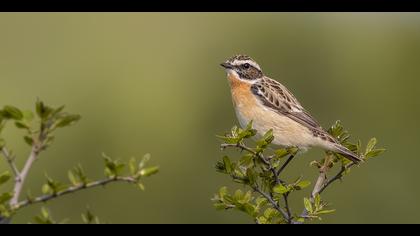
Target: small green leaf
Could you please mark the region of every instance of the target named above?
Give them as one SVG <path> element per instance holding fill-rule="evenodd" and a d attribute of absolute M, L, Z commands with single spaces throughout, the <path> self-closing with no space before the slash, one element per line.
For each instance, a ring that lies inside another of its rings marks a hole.
<path fill-rule="evenodd" d="M 0 204 L 6 203 L 7 202 L 13 198 L 13 197 L 12 193 L 6 192 L 7 193 L 2 193 L 0 196 Z"/>
<path fill-rule="evenodd" d="M 57 123 L 56 127 L 62 128 L 63 127 L 69 126 L 73 124 L 81 119 L 81 116 L 79 115 L 69 115 L 63 118 Z"/>
<path fill-rule="evenodd" d="M 21 111 L 17 108 L 13 106 L 5 106 L 3 109 L 3 116 L 6 118 L 17 120 L 19 120 L 23 119 L 23 115 L 22 111 Z"/>
<path fill-rule="evenodd" d="M 138 183 L 137 186 L 138 186 L 140 190 L 144 191 L 145 190 L 145 186 L 141 183 Z"/>
<path fill-rule="evenodd" d="M 24 136 L 24 139 L 25 143 L 29 145 L 30 146 L 34 145 L 33 144 L 33 138 L 28 136 Z"/>
<path fill-rule="evenodd" d="M 295 187 L 298 187 L 298 191 L 299 190 L 303 189 L 311 185 L 311 182 L 306 180 L 302 181 L 301 181 L 295 185 L 297 186 Z"/>
<path fill-rule="evenodd" d="M 233 173 L 232 172 L 232 165 L 230 160 L 228 156 L 224 156 L 223 158 L 223 162 L 225 166 L 226 172 L 229 174 Z"/>
<path fill-rule="evenodd" d="M 79 184 L 79 182 L 72 171 L 69 171 L 68 173 L 68 177 L 72 185 L 75 186 Z"/>
<path fill-rule="evenodd" d="M 368 143 L 366 148 L 366 152 L 365 152 L 366 154 L 373 150 L 376 144 L 377 144 L 377 140 L 376 138 L 372 138 Z"/>
<path fill-rule="evenodd" d="M 275 209 L 271 208 L 267 208 L 264 212 L 263 214 L 266 219 L 270 219 L 276 216 L 277 212 Z"/>
<path fill-rule="evenodd" d="M 282 158 L 288 155 L 289 153 L 289 151 L 285 149 L 279 149 L 275 151 L 275 153 L 276 157 L 281 158 Z"/>
<path fill-rule="evenodd" d="M 128 164 L 129 166 L 129 168 L 131 175 L 135 175 L 137 172 L 137 165 L 136 160 L 134 157 L 130 159 Z"/>
<path fill-rule="evenodd" d="M 219 190 L 219 194 L 221 198 L 222 198 L 227 195 L 228 195 L 228 189 L 225 185 L 223 188 L 222 186 Z"/>
<path fill-rule="evenodd" d="M 313 213 L 313 209 L 311 201 L 307 198 L 304 198 L 304 204 L 305 208 L 309 213 Z"/>
<path fill-rule="evenodd" d="M 288 154 L 295 155 L 296 155 L 299 150 L 297 147 L 291 147 L 286 150 L 290 153 Z"/>
<path fill-rule="evenodd" d="M 49 186 L 51 185 L 45 184 L 42 186 L 42 193 L 45 194 L 50 194 L 52 191 L 51 187 Z"/>
<path fill-rule="evenodd" d="M 237 189 L 239 190 L 236 190 L 233 196 L 234 200 L 239 201 L 243 198 L 244 194 L 242 191 L 243 190 Z"/>
<path fill-rule="evenodd" d="M 36 103 L 36 112 L 40 119 L 41 118 L 43 120 L 47 119 L 53 111 L 53 109 L 47 106 L 41 101 L 38 100 Z"/>
<path fill-rule="evenodd" d="M 326 210 L 318 211 L 317 214 L 328 214 L 333 213 L 337 210 L 331 209 L 333 210 Z"/>
<path fill-rule="evenodd" d="M 142 169 L 149 161 L 151 159 L 151 155 L 150 153 L 146 153 L 143 157 L 138 166 L 138 169 Z"/>
<path fill-rule="evenodd" d="M 11 176 L 10 172 L 6 171 L 7 172 L 3 172 L 0 176 L 0 185 L 4 184 L 5 183 L 10 180 Z"/>
<path fill-rule="evenodd" d="M 143 169 L 140 171 L 140 175 L 143 176 L 150 176 L 155 174 L 158 173 L 159 169 L 159 167 L 155 166 L 153 167 L 151 167 Z"/>
<path fill-rule="evenodd" d="M 27 122 L 21 121 L 16 121 L 15 124 L 16 127 L 20 129 L 25 129 L 29 130 L 30 128 L 29 124 L 25 123 Z"/>
<path fill-rule="evenodd" d="M 273 189 L 274 192 L 280 194 L 284 194 L 289 192 L 290 191 L 288 187 L 287 187 L 282 184 L 278 184 L 280 185 L 276 185 Z"/>
<path fill-rule="evenodd" d="M 373 150 L 366 154 L 365 158 L 370 158 L 378 156 L 384 152 L 385 151 L 387 150 L 385 149 L 377 149 Z"/>
<path fill-rule="evenodd" d="M 320 194 L 316 194 L 314 200 L 315 205 L 316 209 L 320 209 L 321 207 L 321 198 Z"/>

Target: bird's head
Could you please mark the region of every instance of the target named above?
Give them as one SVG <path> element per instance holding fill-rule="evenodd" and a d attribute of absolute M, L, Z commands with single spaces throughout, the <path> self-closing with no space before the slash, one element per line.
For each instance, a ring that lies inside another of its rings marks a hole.
<path fill-rule="evenodd" d="M 237 55 L 232 57 L 223 63 L 221 63 L 221 66 L 225 68 L 227 73 L 234 76 L 243 81 L 249 82 L 253 83 L 252 82 L 263 77 L 263 73 L 260 67 L 251 57 L 244 55 Z"/>

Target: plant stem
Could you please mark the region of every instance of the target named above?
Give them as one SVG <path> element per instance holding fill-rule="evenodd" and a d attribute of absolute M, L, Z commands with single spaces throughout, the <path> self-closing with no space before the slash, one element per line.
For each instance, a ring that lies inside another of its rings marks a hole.
<path fill-rule="evenodd" d="M 28 199 L 11 206 L 16 210 L 17 210 L 27 206 L 30 205 L 38 203 L 43 203 L 54 199 L 65 195 L 77 192 L 81 190 L 88 189 L 100 186 L 104 186 L 109 184 L 113 182 L 119 182 L 136 183 L 138 182 L 135 178 L 131 177 L 113 177 L 115 178 L 111 178 L 100 180 L 86 184 L 81 184 L 76 186 L 70 187 L 69 188 L 59 192 L 53 194 L 45 195 L 32 199 Z"/>
<path fill-rule="evenodd" d="M 24 183 L 29 172 L 33 164 L 37 159 L 39 153 L 37 145 L 33 145 L 31 152 L 24 166 L 24 167 L 20 173 L 19 176 L 16 180 L 16 181 L 13 192 L 13 197 L 10 201 L 10 205 L 12 205 L 12 206 L 17 204 L 19 200 L 19 197 L 23 188 Z"/>
<path fill-rule="evenodd" d="M 277 174 L 278 177 L 288 165 L 294 158 L 296 156 L 293 154 L 291 154 L 286 161 L 278 171 Z"/>
<path fill-rule="evenodd" d="M 289 216 L 286 211 L 284 211 L 274 199 L 266 193 L 264 192 L 259 188 L 255 186 L 254 188 L 253 186 L 253 190 L 257 192 L 269 201 L 274 208 L 281 213 L 284 219 L 288 222 L 292 221 L 291 220 Z"/>
<path fill-rule="evenodd" d="M 2 153 L 9 165 L 15 177 L 15 181 L 19 181 L 20 177 L 20 173 L 18 169 L 14 160 L 14 157 L 11 156 L 9 151 L 8 151 L 6 147 L 3 147 L 1 150 Z"/>

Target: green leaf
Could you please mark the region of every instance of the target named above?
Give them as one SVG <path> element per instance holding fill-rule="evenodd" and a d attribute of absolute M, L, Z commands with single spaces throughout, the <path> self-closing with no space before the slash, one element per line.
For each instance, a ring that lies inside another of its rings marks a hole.
<path fill-rule="evenodd" d="M 23 115 L 22 111 L 21 111 L 17 108 L 13 106 L 5 106 L 3 109 L 3 116 L 6 118 L 17 120 L 19 120 L 23 119 Z"/>
<path fill-rule="evenodd" d="M 65 107 L 65 105 L 63 105 L 58 108 L 53 110 L 51 114 L 52 116 L 56 116 L 57 115 L 63 111 Z"/>
<path fill-rule="evenodd" d="M 137 172 L 137 163 L 135 158 L 134 157 L 130 159 L 128 164 L 131 175 L 135 175 Z"/>
<path fill-rule="evenodd" d="M 53 111 L 53 109 L 47 106 L 41 101 L 38 100 L 36 103 L 36 112 L 40 119 L 41 118 L 43 120 L 47 119 Z"/>
<path fill-rule="evenodd" d="M 81 119 L 81 116 L 79 115 L 69 115 L 63 118 L 57 123 L 56 127 L 62 128 L 68 126 L 72 125 L 73 124 Z"/>
<path fill-rule="evenodd" d="M 30 128 L 29 124 L 25 123 L 27 122 L 21 121 L 16 121 L 15 124 L 16 127 L 20 129 L 25 129 L 29 130 Z"/>
<path fill-rule="evenodd" d="M 0 176 L 0 185 L 4 184 L 5 183 L 10 180 L 11 176 L 10 172 L 6 171 L 7 172 L 3 172 Z"/>
<path fill-rule="evenodd" d="M 284 194 L 289 192 L 290 191 L 288 187 L 287 187 L 282 184 L 278 184 L 280 185 L 276 185 L 273 189 L 274 192 L 280 194 Z"/>
<path fill-rule="evenodd" d="M 25 143 L 29 145 L 30 146 L 34 145 L 33 144 L 33 138 L 28 136 L 24 136 L 24 139 Z"/>
<path fill-rule="evenodd" d="M 326 210 L 318 211 L 317 214 L 328 214 L 333 213 L 337 210 L 333 209 L 331 210 Z"/>
<path fill-rule="evenodd" d="M 230 160 L 228 156 L 224 156 L 223 158 L 223 162 L 225 166 L 226 172 L 229 174 L 233 173 L 232 172 L 232 165 Z"/>
<path fill-rule="evenodd" d="M 141 183 L 138 183 L 137 186 L 138 186 L 140 190 L 144 191 L 145 190 L 145 186 Z"/>
<path fill-rule="evenodd" d="M 159 167 L 157 166 L 152 167 L 146 168 L 141 170 L 140 173 L 141 176 L 145 176 L 147 177 L 155 174 L 158 173 L 159 169 Z"/>
<path fill-rule="evenodd" d="M 291 147 L 287 149 L 288 153 L 292 155 L 296 155 L 299 150 L 297 147 Z"/>
<path fill-rule="evenodd" d="M 263 137 L 264 140 L 269 144 L 274 140 L 273 131 L 273 129 L 269 129 L 271 130 L 267 131 Z"/>
<path fill-rule="evenodd" d="M 45 194 L 51 194 L 53 192 L 50 186 L 51 185 L 45 184 L 42 186 L 42 193 Z"/>
<path fill-rule="evenodd" d="M 222 198 L 227 195 L 228 195 L 228 189 L 225 185 L 223 188 L 222 186 L 219 190 L 219 196 Z"/>
<path fill-rule="evenodd" d="M 378 156 L 387 150 L 385 149 L 376 149 L 374 150 L 373 150 L 366 154 L 365 158 L 370 158 Z"/>
<path fill-rule="evenodd" d="M 304 198 L 304 204 L 305 208 L 309 213 L 313 213 L 313 209 L 311 201 L 307 198 Z"/>
<path fill-rule="evenodd" d="M 267 203 L 268 203 L 268 200 L 266 198 L 262 197 L 258 197 L 255 201 L 258 206 L 262 206 Z"/>
<path fill-rule="evenodd" d="M 6 192 L 7 193 L 2 193 L 0 196 L 0 204 L 6 203 L 7 202 L 13 198 L 13 197 L 12 193 Z"/>
<path fill-rule="evenodd" d="M 257 175 L 253 169 L 252 168 L 248 168 L 246 173 L 249 181 L 249 184 L 253 186 L 256 183 L 257 179 Z"/>
<path fill-rule="evenodd" d="M 146 153 L 143 157 L 138 166 L 138 169 L 142 169 L 149 161 L 151 159 L 151 155 L 150 153 Z"/>
<path fill-rule="evenodd" d="M 267 208 L 264 212 L 263 214 L 266 219 L 270 219 L 276 216 L 277 214 L 277 210 L 276 210 L 272 208 Z"/>
<path fill-rule="evenodd" d="M 68 177 L 70 181 L 73 186 L 77 186 L 79 183 L 79 182 L 72 171 L 69 171 L 68 173 Z"/>
<path fill-rule="evenodd" d="M 321 198 L 320 194 L 316 194 L 314 200 L 315 205 L 316 209 L 320 209 L 321 207 Z"/>
<path fill-rule="evenodd" d="M 297 186 L 295 187 L 298 187 L 298 191 L 299 190 L 303 189 L 311 185 L 311 182 L 306 180 L 305 181 L 301 181 L 295 185 Z"/>
<path fill-rule="evenodd" d="M 243 198 L 244 194 L 242 191 L 243 190 L 237 189 L 239 190 L 236 190 L 233 196 L 234 200 L 239 201 Z"/>
<path fill-rule="evenodd" d="M 275 153 L 276 157 L 281 158 L 282 158 L 288 155 L 289 153 L 289 151 L 285 149 L 279 149 L 275 151 Z"/>
<path fill-rule="evenodd" d="M 376 144 L 377 144 L 377 140 L 376 138 L 372 138 L 372 140 L 371 138 L 367 145 L 365 153 L 366 154 L 373 150 Z"/>

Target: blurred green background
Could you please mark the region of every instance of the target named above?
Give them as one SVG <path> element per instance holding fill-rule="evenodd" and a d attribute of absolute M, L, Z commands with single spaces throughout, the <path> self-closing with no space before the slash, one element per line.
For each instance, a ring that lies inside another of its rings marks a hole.
<path fill-rule="evenodd" d="M 248 54 L 258 61 L 266 74 L 282 82 L 292 90 L 304 105 L 326 128 L 339 118 L 353 135 L 366 141 L 373 136 L 379 138 L 379 145 L 388 149 L 383 156 L 353 171 L 350 176 L 327 191 L 325 197 L 338 212 L 325 218 L 323 222 L 332 223 L 420 223 L 419 159 L 416 148 L 420 143 L 418 133 L 420 70 L 420 14 L 377 13 L 105 13 L 1 13 L 0 18 L 0 106 L 10 104 L 31 110 L 37 97 L 54 106 L 66 104 L 68 111 L 81 114 L 84 118 L 76 126 L 60 131 L 52 148 L 43 154 L 32 170 L 26 186 L 38 195 L 46 173 L 65 182 L 67 170 L 81 162 L 92 179 L 103 175 L 102 152 L 126 160 L 133 156 L 141 157 L 146 153 L 152 153 L 152 163 L 160 165 L 161 172 L 145 181 L 146 191 L 142 192 L 130 185 L 118 184 L 86 191 L 51 202 L 48 206 L 57 219 L 69 218 L 72 223 L 81 222 L 80 215 L 88 205 L 102 220 L 113 223 L 252 223 L 248 217 L 239 212 L 219 212 L 214 209 L 210 200 L 221 185 L 232 185 L 227 177 L 215 172 L 214 164 L 224 153 L 220 151 L 216 134 L 221 134 L 237 123 L 231 102 L 230 93 L 224 72 L 218 63 L 237 53 Z M 318 173 L 307 164 L 323 153 L 316 148 L 292 164 L 287 175 L 293 178 L 301 174 L 311 179 Z M 22 133 L 9 125 L 5 133 L 9 146 L 18 154 L 18 162 L 21 166 L 29 150 L 21 139 Z M 23 210 L 14 220 L 18 223 L 28 222 L 40 211 L 38 205 Z M 293 199 L 293 209 L 300 211 L 303 199 L 299 195 Z M 8 168 L 4 162 L 0 162 L 0 171 Z"/>

